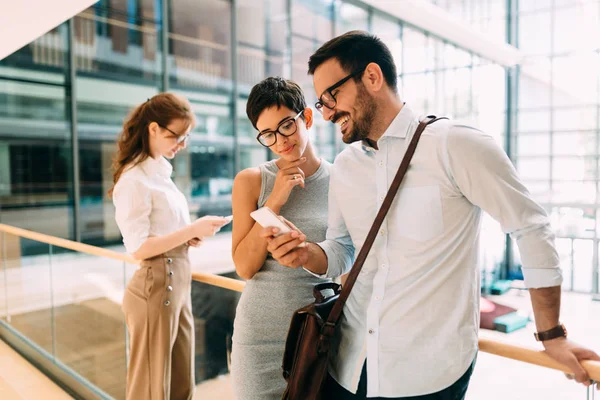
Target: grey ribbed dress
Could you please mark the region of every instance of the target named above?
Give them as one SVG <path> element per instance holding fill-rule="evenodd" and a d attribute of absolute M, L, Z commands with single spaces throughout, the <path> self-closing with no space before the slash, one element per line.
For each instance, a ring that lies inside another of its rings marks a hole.
<path fill-rule="evenodd" d="M 312 290 L 315 284 L 328 281 L 313 276 L 301 268 L 294 269 L 282 266 L 268 255 L 263 266 L 246 285 L 237 307 L 234 325 L 231 370 L 231 374 L 235 398 L 239 400 L 280 400 L 286 386 L 281 367 L 285 340 L 293 312 L 298 309 L 314 301 Z M 279 213 L 293 223 L 306 235 L 309 242 L 319 242 L 325 240 L 327 225 L 328 191 L 331 164 L 322 159 L 319 169 L 312 175 L 305 179 L 305 188 L 295 187 L 292 191 L 287 202 Z M 262 208 L 271 192 L 279 169 L 274 160 L 259 166 L 262 179 L 261 192 L 257 206 Z"/>

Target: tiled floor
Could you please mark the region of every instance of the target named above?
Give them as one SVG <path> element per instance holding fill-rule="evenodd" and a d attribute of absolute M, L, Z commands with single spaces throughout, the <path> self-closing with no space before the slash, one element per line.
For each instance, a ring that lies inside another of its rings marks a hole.
<path fill-rule="evenodd" d="M 0 341 L 0 399 L 5 400 L 31 400 L 35 399 L 54 400 L 69 400 L 73 398 L 68 395 L 32 365 L 30 364 L 4 342 Z"/>

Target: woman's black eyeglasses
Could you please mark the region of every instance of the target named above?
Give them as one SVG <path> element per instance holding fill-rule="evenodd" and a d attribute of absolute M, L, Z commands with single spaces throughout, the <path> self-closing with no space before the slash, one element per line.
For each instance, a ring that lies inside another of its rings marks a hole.
<path fill-rule="evenodd" d="M 336 89 L 340 87 L 344 84 L 350 79 L 358 75 L 363 73 L 366 68 L 361 69 L 350 74 L 325 90 L 318 100 L 315 104 L 315 108 L 321 113 L 323 112 L 323 107 L 328 107 L 326 108 L 332 109 L 336 106 L 337 102 L 335 97 L 332 92 Z"/>
<path fill-rule="evenodd" d="M 289 137 L 296 133 L 297 129 L 297 120 L 301 115 L 304 111 L 300 111 L 295 117 L 285 120 L 280 123 L 275 131 L 266 130 L 259 133 L 257 137 L 258 142 L 262 145 L 266 147 L 270 147 L 277 143 L 277 133 L 285 137 Z"/>

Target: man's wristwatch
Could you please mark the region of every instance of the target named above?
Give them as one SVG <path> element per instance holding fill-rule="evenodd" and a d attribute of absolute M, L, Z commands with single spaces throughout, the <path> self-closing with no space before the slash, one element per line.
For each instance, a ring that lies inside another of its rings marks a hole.
<path fill-rule="evenodd" d="M 561 324 L 557 326 L 548 330 L 541 332 L 537 332 L 533 334 L 536 340 L 541 342 L 561 337 L 567 337 L 567 331 L 564 325 Z"/>

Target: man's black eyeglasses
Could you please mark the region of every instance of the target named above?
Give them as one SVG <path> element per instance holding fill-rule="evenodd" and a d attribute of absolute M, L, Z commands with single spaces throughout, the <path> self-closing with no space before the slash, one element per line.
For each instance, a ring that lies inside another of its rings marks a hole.
<path fill-rule="evenodd" d="M 326 108 L 332 109 L 336 106 L 337 102 L 335 97 L 332 92 L 336 89 L 340 87 L 344 84 L 350 79 L 358 75 L 363 73 L 366 68 L 361 69 L 350 74 L 325 90 L 318 100 L 315 104 L 315 108 L 321 113 L 323 112 L 323 107 L 328 107 Z"/>

